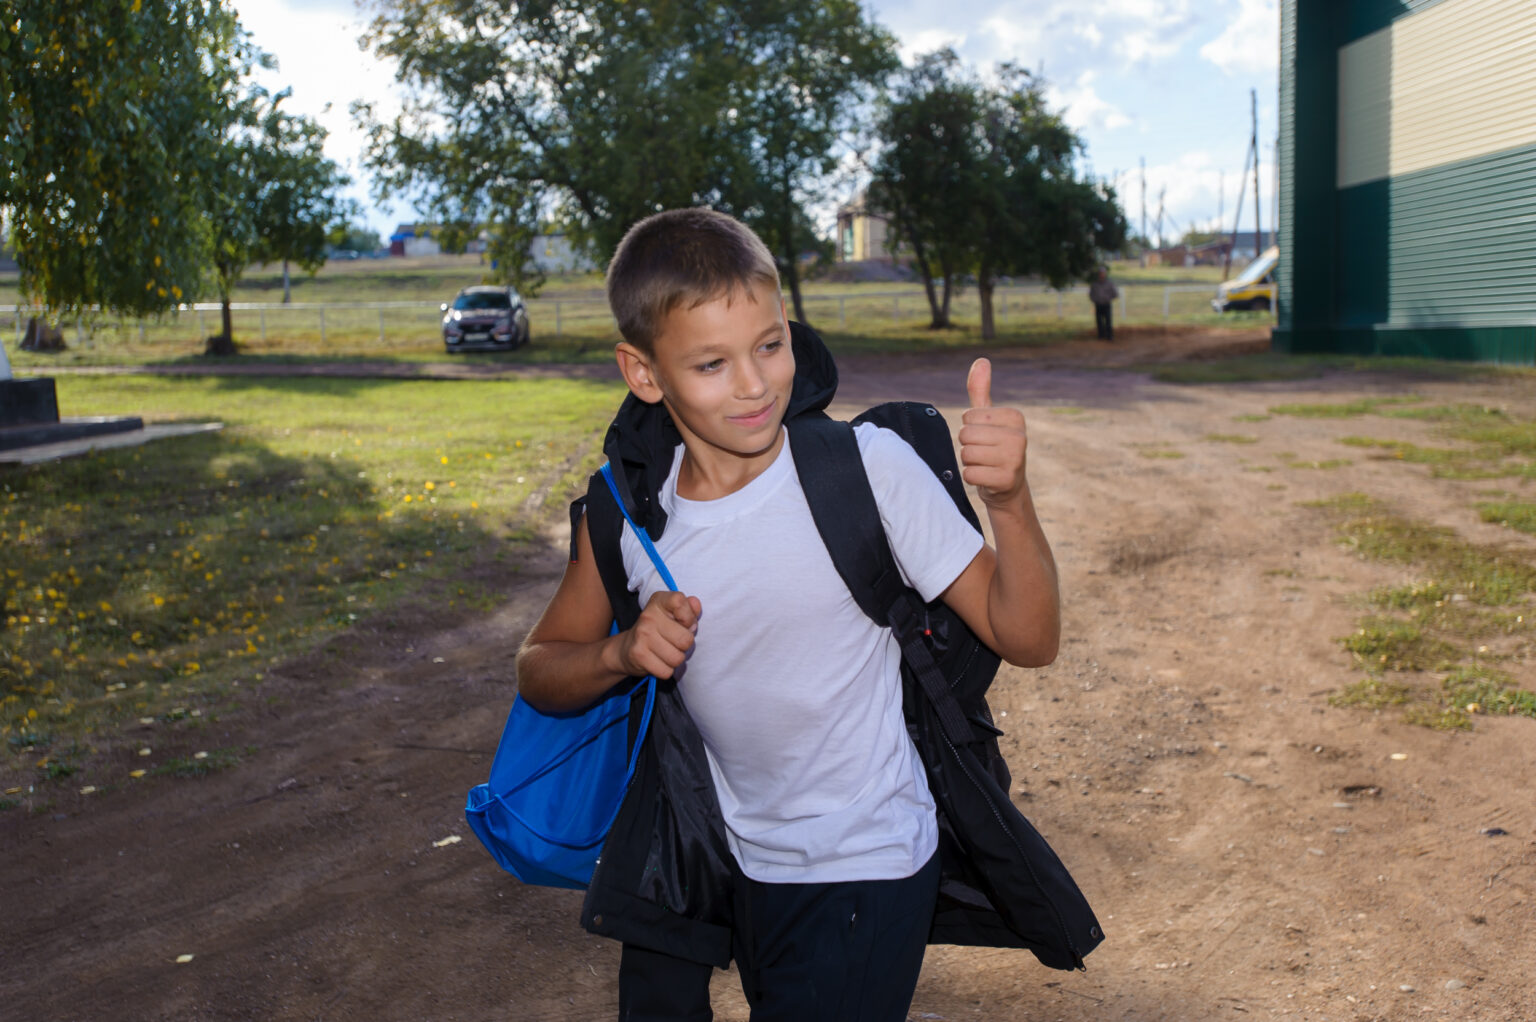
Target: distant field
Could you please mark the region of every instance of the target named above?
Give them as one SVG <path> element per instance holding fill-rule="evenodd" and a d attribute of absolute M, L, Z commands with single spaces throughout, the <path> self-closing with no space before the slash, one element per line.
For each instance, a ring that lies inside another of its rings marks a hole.
<path fill-rule="evenodd" d="M 327 264 L 315 276 L 291 275 L 292 306 L 281 307 L 281 273 L 279 267 L 253 266 L 232 296 L 234 303 L 269 307 L 234 310 L 234 333 L 245 358 L 439 360 L 460 357 L 529 363 L 606 360 L 617 337 L 597 273 L 551 277 L 529 305 L 535 342 L 518 352 L 449 356 L 440 344 L 438 307 L 461 287 L 482 281 L 488 269 L 476 255 L 346 261 Z M 909 350 L 979 342 L 980 306 L 974 287 L 962 288 L 952 300 L 953 331 L 937 334 L 927 329 L 929 316 L 923 290 L 916 282 L 836 282 L 811 280 L 803 288 L 807 319 L 840 346 L 879 350 Z M 22 323 L 14 317 L 0 319 L 0 333 L 18 368 L 158 362 L 201 357 L 203 338 L 219 329 L 219 313 L 207 307 L 142 321 L 106 317 L 93 323 L 62 323 L 69 349 L 56 356 L 15 351 Z M 1220 276 L 1220 268 L 1141 267 L 1118 264 L 1111 269 L 1125 297 L 1116 310 L 1118 323 L 1177 322 L 1187 325 L 1266 323 L 1263 314 L 1214 315 L 1207 304 Z M 1058 294 L 1021 282 L 996 292 L 997 346 L 1040 343 L 1076 336 L 1092 328 L 1091 308 L 1082 289 Z M 16 274 L 0 275 L 0 304 L 16 303 Z"/>

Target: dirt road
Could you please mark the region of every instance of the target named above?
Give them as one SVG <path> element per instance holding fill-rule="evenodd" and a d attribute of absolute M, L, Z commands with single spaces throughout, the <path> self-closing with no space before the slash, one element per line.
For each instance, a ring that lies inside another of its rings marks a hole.
<path fill-rule="evenodd" d="M 1429 478 L 1424 466 L 1369 458 L 1336 442 L 1359 426 L 1343 420 L 1258 417 L 1280 402 L 1337 400 L 1408 389 L 1401 377 L 1333 376 L 1298 382 L 1194 387 L 1163 384 L 1113 365 L 1170 354 L 1166 338 L 1112 349 L 1093 344 L 998 360 L 993 396 L 1030 416 L 1032 484 L 1061 568 L 1066 612 L 1064 652 L 1047 670 L 1004 669 L 992 691 L 1020 806 L 1053 843 L 1094 903 L 1109 938 L 1079 974 L 1049 972 L 1025 952 L 932 948 L 911 1018 L 1169 1022 L 1268 1017 L 1326 1020 L 1533 1020 L 1536 1008 L 1536 720 L 1480 718 L 1472 733 L 1441 733 L 1327 703 L 1328 694 L 1361 676 L 1337 640 L 1352 631 L 1364 592 L 1413 573 L 1363 561 L 1336 545 L 1328 519 L 1305 502 L 1357 489 L 1479 541 L 1517 542 L 1470 509 L 1481 484 Z M 1 1016 L 18 1019 L 604 1020 L 614 1017 L 617 948 L 577 928 L 578 894 L 526 888 L 497 871 L 464 825 L 463 793 L 484 776 L 512 690 L 512 652 L 553 586 L 563 558 L 554 534 L 548 551 L 507 579 L 505 609 L 473 622 L 422 609 L 371 622 L 264 680 L 260 712 L 224 722 L 220 744 L 251 747 L 240 767 L 197 781 L 148 780 L 100 798 L 62 798 L 52 817 L 0 814 Z M 896 397 L 934 400 L 955 420 L 964 404 L 965 361 L 905 358 L 847 364 L 838 411 Z M 1417 379 L 1410 388 L 1433 400 L 1481 402 L 1536 416 L 1536 395 L 1519 382 Z M 1371 435 L 1424 442 L 1426 423 L 1388 418 L 1370 423 Z M 747 1018 L 733 975 L 717 976 L 717 1018 Z M 1533 674 L 1522 658 L 1507 666 L 1530 688 Z"/>

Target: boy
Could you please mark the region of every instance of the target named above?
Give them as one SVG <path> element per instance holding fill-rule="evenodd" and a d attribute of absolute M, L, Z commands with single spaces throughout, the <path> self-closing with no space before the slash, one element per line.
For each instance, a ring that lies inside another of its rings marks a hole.
<path fill-rule="evenodd" d="M 620 468 L 624 431 L 655 430 L 658 407 L 679 442 L 654 472 L 654 494 L 636 495 L 635 509 L 684 592 L 667 592 L 630 530 L 621 536 L 623 579 L 643 609 L 614 636 L 608 629 L 618 612 L 594 556 L 589 514 L 575 524 L 574 561 L 517 657 L 520 696 L 546 713 L 582 709 L 634 675 L 669 679 L 680 710 L 667 710 L 659 694 L 649 744 L 660 747 L 631 788 L 609 838 L 588 894 L 585 924 L 625 941 L 620 974 L 620 1018 L 709 1020 L 708 978 L 724 933 L 756 1020 L 903 1020 L 915 987 L 938 896 L 940 837 L 924 769 L 903 722 L 900 653 L 890 633 L 862 614 L 830 561 L 797 479 L 784 422 L 830 398 L 832 386 L 796 362 L 773 259 L 761 241 L 739 222 L 707 210 L 673 210 L 641 221 L 628 232 L 608 268 L 608 294 L 623 337 L 616 358 L 632 394 L 609 436 L 610 459 Z M 856 438 L 903 579 L 926 600 L 941 598 L 996 652 L 1021 667 L 1052 662 L 1060 636 L 1055 566 L 1025 480 L 1026 433 L 1021 412 L 990 406 L 990 365 L 979 359 L 967 379 L 971 405 L 960 433 L 962 474 L 985 502 L 998 548 L 987 547 L 916 453 L 892 432 L 861 425 Z M 689 792 L 685 763 L 697 746 L 708 763 Z M 729 891 L 709 879 L 711 859 L 724 862 Z M 621 892 L 605 874 L 630 876 Z"/>

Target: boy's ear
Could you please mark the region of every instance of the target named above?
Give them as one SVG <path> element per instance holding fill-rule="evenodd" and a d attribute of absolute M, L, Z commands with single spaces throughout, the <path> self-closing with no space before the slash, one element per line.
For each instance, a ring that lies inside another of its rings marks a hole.
<path fill-rule="evenodd" d="M 616 345 L 616 357 L 620 371 L 630 391 L 645 403 L 654 404 L 660 401 L 663 395 L 662 391 L 656 380 L 650 359 L 636 347 L 628 342 L 621 342 Z"/>

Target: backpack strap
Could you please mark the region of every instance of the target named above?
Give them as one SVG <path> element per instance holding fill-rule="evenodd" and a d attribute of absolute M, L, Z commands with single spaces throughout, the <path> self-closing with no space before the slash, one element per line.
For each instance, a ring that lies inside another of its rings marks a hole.
<path fill-rule="evenodd" d="M 925 603 L 903 580 L 889 545 L 851 424 L 808 415 L 787 422 L 793 458 L 814 522 L 835 567 L 859 607 L 878 625 L 893 628 L 904 657 L 936 712 L 946 735 L 955 746 L 972 742 L 972 728 L 926 644 Z"/>
<path fill-rule="evenodd" d="M 586 519 L 594 560 L 616 622 L 620 630 L 631 627 L 639 616 L 640 608 L 636 594 L 629 590 L 621 549 L 621 537 L 627 516 L 601 473 L 592 473 L 587 494 L 577 502 Z M 576 554 L 574 530 L 579 523 L 577 506 L 573 502 L 572 511 L 573 518 L 572 559 Z"/>

